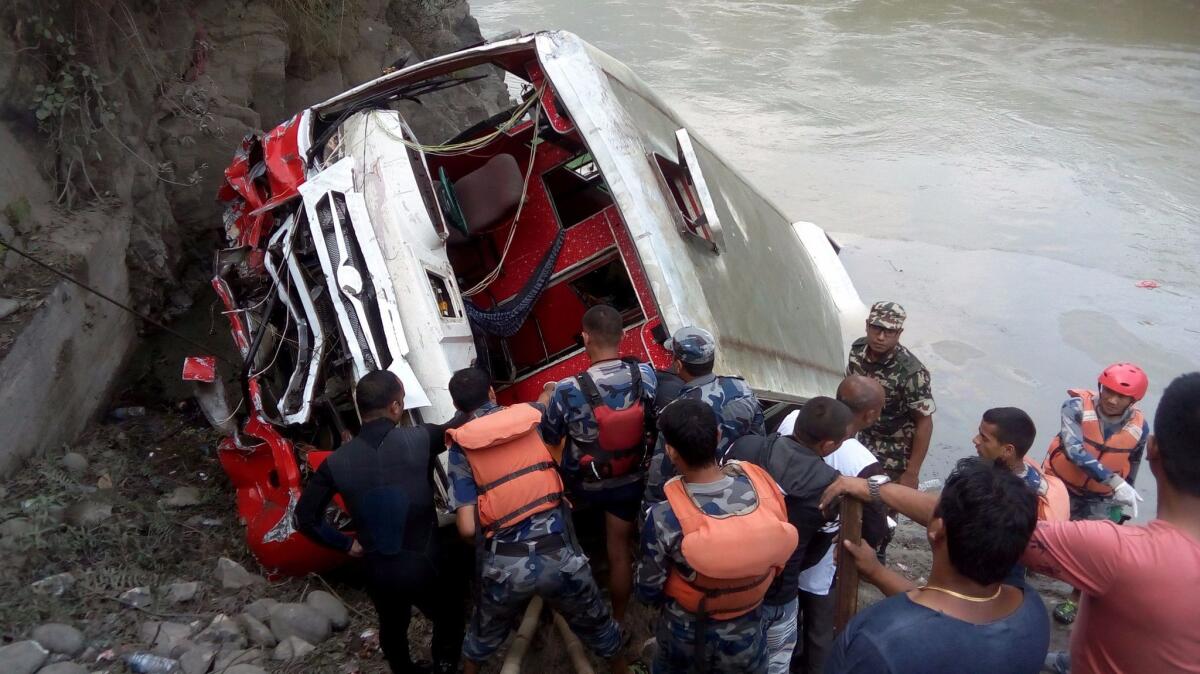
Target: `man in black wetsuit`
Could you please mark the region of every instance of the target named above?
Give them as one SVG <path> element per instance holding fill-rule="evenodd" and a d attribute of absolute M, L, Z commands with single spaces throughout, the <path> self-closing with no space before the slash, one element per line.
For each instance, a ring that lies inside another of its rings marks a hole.
<path fill-rule="evenodd" d="M 457 672 L 464 631 L 463 601 L 466 583 L 449 577 L 439 541 L 431 470 L 437 455 L 445 450 L 444 437 L 448 425 L 397 426 L 404 413 L 404 388 L 394 373 L 379 369 L 364 376 L 357 385 L 356 396 L 362 420 L 359 435 L 333 452 L 309 479 L 295 510 L 297 528 L 316 542 L 364 559 L 368 592 L 378 612 L 381 647 L 393 673 L 428 672 L 429 668 L 415 666 L 410 657 L 407 633 L 413 604 L 433 623 L 433 672 Z M 341 494 L 353 520 L 357 541 L 337 530 L 325 520 L 324 513 L 334 494 Z"/>

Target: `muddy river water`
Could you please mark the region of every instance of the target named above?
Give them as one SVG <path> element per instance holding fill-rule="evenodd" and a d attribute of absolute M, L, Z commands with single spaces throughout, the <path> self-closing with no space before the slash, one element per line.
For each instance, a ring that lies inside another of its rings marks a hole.
<path fill-rule="evenodd" d="M 1011 404 L 1028 410 L 1040 429 L 1032 455 L 1040 460 L 1057 425 L 1065 388 L 1094 385 L 1096 375 L 1109 361 L 1132 360 L 1145 367 L 1153 383 L 1143 408 L 1152 413 L 1162 387 L 1177 374 L 1200 367 L 1200 3 L 1179 1 L 893 0 L 738 1 L 730 0 L 474 0 L 471 6 L 485 34 L 555 28 L 571 30 L 627 63 L 674 106 L 707 141 L 795 219 L 817 222 L 844 244 L 842 257 L 864 301 L 893 298 L 906 306 L 910 317 L 903 340 L 931 369 L 938 406 L 932 447 L 922 478 L 943 477 L 957 457 L 974 453 L 970 441 L 982 410 Z M 1140 519 L 1153 513 L 1154 481 L 1146 468 L 1136 483 L 1148 501 Z M 1157 289 L 1135 287 L 1140 280 L 1157 281 Z"/>

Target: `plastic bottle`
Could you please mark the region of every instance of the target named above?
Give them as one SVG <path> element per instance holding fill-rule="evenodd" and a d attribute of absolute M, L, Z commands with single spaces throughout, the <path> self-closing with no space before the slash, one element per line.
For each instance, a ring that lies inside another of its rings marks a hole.
<path fill-rule="evenodd" d="M 122 407 L 112 410 L 111 417 L 116 420 L 121 421 L 139 417 L 145 416 L 146 412 L 146 408 L 141 406 L 134 406 L 132 407 Z"/>
<path fill-rule="evenodd" d="M 177 660 L 152 654 L 139 652 L 126 657 L 126 663 L 129 669 L 136 674 L 171 674 L 180 671 L 180 664 Z"/>

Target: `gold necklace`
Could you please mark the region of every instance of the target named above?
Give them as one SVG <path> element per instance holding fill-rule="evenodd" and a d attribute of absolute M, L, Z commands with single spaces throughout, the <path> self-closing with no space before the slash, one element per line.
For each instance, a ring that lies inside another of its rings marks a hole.
<path fill-rule="evenodd" d="M 925 585 L 917 588 L 919 590 L 928 590 L 940 592 L 956 598 L 975 603 L 984 603 L 995 599 L 999 597 L 1002 591 L 1002 585 L 998 585 L 995 593 L 988 597 L 977 597 L 960 593 L 941 587 L 929 585 Z"/>

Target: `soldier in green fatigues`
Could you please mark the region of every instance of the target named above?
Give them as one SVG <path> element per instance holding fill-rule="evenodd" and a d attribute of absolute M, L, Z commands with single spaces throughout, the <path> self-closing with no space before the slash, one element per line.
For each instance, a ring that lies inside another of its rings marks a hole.
<path fill-rule="evenodd" d="M 878 380 L 885 390 L 885 404 L 878 422 L 873 426 L 860 432 L 857 438 L 876 456 L 891 479 L 911 488 L 918 487 L 920 470 L 928 449 L 932 431 L 932 415 L 937 409 L 932 395 L 929 372 L 916 356 L 899 343 L 906 315 L 902 306 L 895 302 L 881 301 L 872 306 L 866 324 L 867 335 L 855 341 L 850 348 L 847 375 L 865 375 Z"/>

